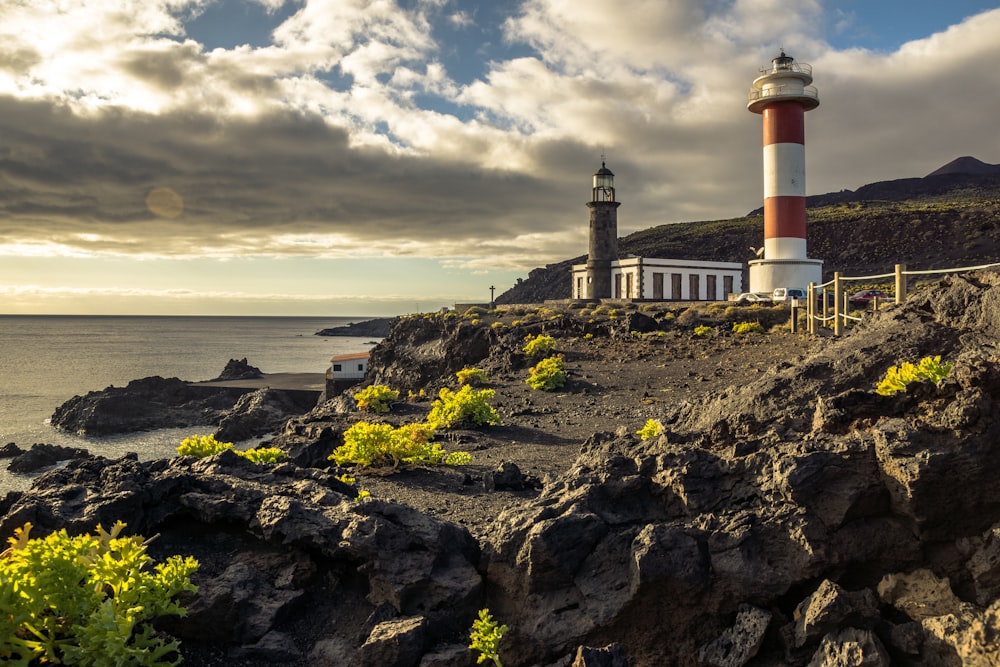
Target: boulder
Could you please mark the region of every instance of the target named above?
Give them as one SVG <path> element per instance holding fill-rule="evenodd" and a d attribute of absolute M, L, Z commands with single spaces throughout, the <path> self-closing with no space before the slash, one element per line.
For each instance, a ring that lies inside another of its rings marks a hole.
<path fill-rule="evenodd" d="M 795 611 L 795 647 L 802 647 L 811 641 L 819 639 L 846 626 L 862 628 L 873 626 L 880 617 L 877 600 L 871 590 L 865 589 L 850 593 L 829 580 L 824 580 L 813 594 L 799 604 Z"/>
<path fill-rule="evenodd" d="M 280 429 L 288 418 L 302 413 L 302 408 L 284 391 L 267 388 L 262 388 L 241 396 L 233 407 L 222 412 L 214 437 L 221 442 L 237 442 L 274 432 Z"/>
<path fill-rule="evenodd" d="M 33 473 L 66 460 L 86 457 L 90 455 L 87 449 L 40 443 L 36 443 L 27 451 L 17 455 L 8 464 L 7 469 L 12 472 L 23 473 Z"/>
<path fill-rule="evenodd" d="M 855 628 L 847 628 L 826 636 L 807 667 L 890 667 L 891 663 L 887 652 L 877 637 L 869 630 L 862 630 Z"/>
<path fill-rule="evenodd" d="M 12 458 L 24 453 L 24 450 L 13 442 L 9 442 L 0 447 L 0 458 Z"/>
<path fill-rule="evenodd" d="M 249 364 L 246 357 L 240 360 L 230 359 L 221 374 L 212 381 L 220 381 L 254 379 L 263 377 L 263 372 L 258 368 Z"/>
<path fill-rule="evenodd" d="M 742 667 L 757 654 L 763 642 L 767 627 L 773 615 L 771 612 L 746 604 L 740 604 L 734 623 L 717 638 L 699 649 L 698 660 L 707 667 Z"/>

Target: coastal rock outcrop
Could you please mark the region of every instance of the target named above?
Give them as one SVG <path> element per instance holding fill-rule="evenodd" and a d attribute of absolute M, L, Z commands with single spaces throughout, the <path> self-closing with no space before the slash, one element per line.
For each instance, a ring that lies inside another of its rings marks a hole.
<path fill-rule="evenodd" d="M 353 337 L 384 338 L 389 335 L 391 328 L 399 318 L 376 318 L 359 322 L 354 322 L 341 326 L 323 329 L 314 334 L 318 336 L 348 336 Z"/>
<path fill-rule="evenodd" d="M 129 382 L 125 387 L 111 387 L 71 398 L 56 409 L 51 419 L 52 425 L 58 429 L 89 436 L 102 436 L 154 429 L 212 425 L 218 425 L 216 437 L 223 441 L 239 441 L 279 431 L 285 420 L 309 409 L 315 399 L 305 393 L 267 388 L 257 389 L 192 383 L 176 378 L 153 376 Z M 248 364 L 245 358 L 241 360 L 230 360 L 221 375 L 211 382 L 255 379 L 263 376 L 260 370 Z"/>
<path fill-rule="evenodd" d="M 14 456 L 6 468 L 10 471 L 21 473 L 29 473 L 38 471 L 66 460 L 81 458 L 89 456 L 89 452 L 83 448 L 68 447 L 43 443 L 37 443 L 32 445 L 30 449 Z"/>
<path fill-rule="evenodd" d="M 239 360 L 230 359 L 221 374 L 214 381 L 221 381 L 251 379 L 259 378 L 263 376 L 263 372 L 258 368 L 249 364 L 247 358 L 245 357 Z"/>
<path fill-rule="evenodd" d="M 217 387 L 208 388 L 194 387 L 181 379 L 154 376 L 131 381 L 124 387 L 109 386 L 105 390 L 90 392 L 83 396 L 75 396 L 58 407 L 52 415 L 51 422 L 54 427 L 83 435 L 100 436 L 162 428 L 170 428 L 217 423 L 224 411 L 232 407 L 238 398 L 249 390 Z"/>

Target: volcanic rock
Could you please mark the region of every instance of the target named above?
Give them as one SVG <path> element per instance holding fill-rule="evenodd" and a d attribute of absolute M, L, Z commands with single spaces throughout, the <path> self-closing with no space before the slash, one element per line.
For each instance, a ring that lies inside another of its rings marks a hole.
<path fill-rule="evenodd" d="M 90 455 L 86 449 L 41 443 L 36 443 L 27 451 L 15 456 L 6 468 L 11 472 L 26 473 L 36 472 L 42 469 L 66 460 L 86 457 Z"/>
<path fill-rule="evenodd" d="M 239 360 L 230 359 L 221 374 L 212 381 L 222 381 L 252 379 L 263 377 L 263 372 L 258 368 L 249 364 L 246 357 Z"/>

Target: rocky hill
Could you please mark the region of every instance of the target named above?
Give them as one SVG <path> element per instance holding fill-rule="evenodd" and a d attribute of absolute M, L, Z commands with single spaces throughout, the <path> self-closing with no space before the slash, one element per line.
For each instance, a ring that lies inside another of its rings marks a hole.
<path fill-rule="evenodd" d="M 1000 261 L 1000 165 L 989 165 L 970 157 L 960 158 L 924 177 L 877 182 L 852 190 L 807 197 L 809 256 L 823 259 L 827 279 L 837 270 L 844 275 L 869 275 L 891 272 L 897 262 L 919 270 L 981 265 Z M 660 225 L 619 239 L 619 256 L 631 255 L 718 261 L 743 262 L 755 258 L 750 248 L 761 246 L 763 234 L 762 208 L 743 217 L 727 220 Z M 526 279 L 496 298 L 497 303 L 540 303 L 545 300 L 571 297 L 570 266 L 586 261 L 583 255 L 533 270 Z"/>
<path fill-rule="evenodd" d="M 478 609 L 488 607 L 509 630 L 499 647 L 507 667 L 677 667 L 996 666 L 1000 660 L 1000 272 L 946 278 L 904 303 L 871 314 L 842 337 L 792 335 L 779 326 L 789 315 L 782 307 L 703 304 L 591 309 L 512 308 L 502 312 L 439 313 L 400 319 L 372 353 L 370 382 L 387 382 L 413 398 L 395 402 L 387 415 L 358 414 L 347 396 L 332 399 L 289 422 L 269 444 L 289 452 L 287 463 L 260 466 L 228 452 L 200 460 L 80 459 L 42 476 L 30 490 L 0 499 L 0 540 L 28 521 L 39 536 L 64 527 L 74 533 L 124 520 L 135 533 L 158 536 L 149 549 L 156 558 L 179 552 L 199 558 L 198 593 L 183 600 L 190 615 L 157 626 L 180 640 L 187 666 L 354 665 L 361 667 L 474 667 L 467 634 Z M 473 462 L 457 467 L 418 466 L 376 471 L 340 469 L 326 458 L 358 420 L 398 425 L 423 420 L 438 387 L 456 387 L 454 371 L 468 365 L 485 370 L 502 425 L 448 429 L 437 436 L 447 449 L 467 449 Z M 553 337 L 568 369 L 567 384 L 557 392 L 534 391 L 524 383 L 530 365 L 523 340 L 543 332 Z M 891 366 L 932 355 L 954 363 L 953 372 L 939 383 L 917 382 L 892 397 L 875 393 L 876 384 Z M 732 323 L 758 320 L 770 333 L 734 334 Z M 636 432 L 649 418 L 661 421 L 663 433 L 643 438 Z M 371 491 L 370 500 L 355 501 L 359 487 Z"/>

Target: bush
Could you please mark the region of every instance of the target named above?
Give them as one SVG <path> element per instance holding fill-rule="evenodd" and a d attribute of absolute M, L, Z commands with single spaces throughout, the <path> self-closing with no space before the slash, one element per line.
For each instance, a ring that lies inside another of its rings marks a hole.
<path fill-rule="evenodd" d="M 732 331 L 737 334 L 760 333 L 764 333 L 764 327 L 758 322 L 740 322 L 733 324 Z"/>
<path fill-rule="evenodd" d="M 197 434 L 183 440 L 177 450 L 178 455 L 200 458 L 212 456 L 227 450 L 233 450 L 235 454 L 259 464 L 274 463 L 286 456 L 286 452 L 277 448 L 259 448 L 242 451 L 233 449 L 235 444 L 228 442 L 218 442 L 213 435 L 203 436 Z"/>
<path fill-rule="evenodd" d="M 555 349 L 555 339 L 551 336 L 543 334 L 539 335 L 528 341 L 522 349 L 529 356 L 539 356 L 548 354 Z"/>
<path fill-rule="evenodd" d="M 196 434 L 183 440 L 177 448 L 177 453 L 182 456 L 191 456 L 199 459 L 217 454 L 223 451 L 233 448 L 233 443 L 226 443 L 218 442 L 213 435 L 203 436 Z"/>
<path fill-rule="evenodd" d="M 286 457 L 286 452 L 278 448 L 270 447 L 262 447 L 243 451 L 235 450 L 235 453 L 257 464 L 273 464 Z"/>
<path fill-rule="evenodd" d="M 0 560 L 0 658 L 5 665 L 66 664 L 91 666 L 116 665 L 166 666 L 179 664 L 178 641 L 168 642 L 154 632 L 151 621 L 160 616 L 187 614 L 174 599 L 180 592 L 197 590 L 188 577 L 199 567 L 195 558 L 172 556 L 151 569 L 143 537 L 118 537 L 126 524 L 119 522 L 108 533 L 98 524 L 95 534 L 69 537 L 64 529 L 43 538 L 29 539 L 30 523 L 16 530 L 9 549 Z"/>
<path fill-rule="evenodd" d="M 642 439 L 648 439 L 660 436 L 664 431 L 664 426 L 660 420 L 652 419 L 648 419 L 645 424 L 637 433 Z"/>
<path fill-rule="evenodd" d="M 505 625 L 498 625 L 491 616 L 488 608 L 479 610 L 478 619 L 473 624 L 470 634 L 470 649 L 481 652 L 477 659 L 477 664 L 481 664 L 490 659 L 497 667 L 502 667 L 499 657 L 499 643 L 509 628 Z"/>
<path fill-rule="evenodd" d="M 694 328 L 694 334 L 699 337 L 707 336 L 714 333 L 714 328 L 710 326 L 704 325 L 700 325 Z"/>
<path fill-rule="evenodd" d="M 355 393 L 353 397 L 359 410 L 377 413 L 388 413 L 390 409 L 389 403 L 399 398 L 399 392 L 391 389 L 385 385 L 371 385 Z"/>
<path fill-rule="evenodd" d="M 456 372 L 456 376 L 460 384 L 470 384 L 487 383 L 487 377 L 484 370 L 477 368 L 468 368 L 468 367 Z"/>
<path fill-rule="evenodd" d="M 906 361 L 898 367 L 894 366 L 889 368 L 886 374 L 877 386 L 876 393 L 883 395 L 892 395 L 899 392 L 905 392 L 908 384 L 918 381 L 930 381 L 936 384 L 950 375 L 953 369 L 953 362 L 941 362 L 940 355 L 932 357 L 925 357 L 916 365 Z"/>
<path fill-rule="evenodd" d="M 530 376 L 526 381 L 533 390 L 551 391 L 563 387 L 566 381 L 565 366 L 562 354 L 539 361 L 536 365 L 529 369 Z"/>
<path fill-rule="evenodd" d="M 435 428 L 449 428 L 461 420 L 468 420 L 479 426 L 500 424 L 500 419 L 494 408 L 486 402 L 495 396 L 495 391 L 491 389 L 474 390 L 470 385 L 464 385 L 458 392 L 454 392 L 447 388 L 441 388 L 439 392 L 439 398 L 433 402 L 431 411 L 428 417 L 428 423 Z"/>
<path fill-rule="evenodd" d="M 409 424 L 396 428 L 388 424 L 377 424 L 365 422 L 358 422 L 344 432 L 344 444 L 336 449 L 328 458 L 338 465 L 353 464 L 365 467 L 391 467 L 395 469 L 401 464 L 423 463 L 438 464 L 442 463 L 449 464 L 466 463 L 472 458 L 466 452 L 447 453 L 440 444 L 431 442 L 436 430 L 429 424 Z"/>

